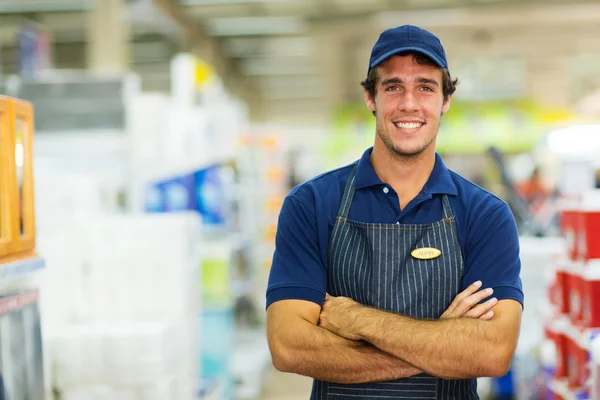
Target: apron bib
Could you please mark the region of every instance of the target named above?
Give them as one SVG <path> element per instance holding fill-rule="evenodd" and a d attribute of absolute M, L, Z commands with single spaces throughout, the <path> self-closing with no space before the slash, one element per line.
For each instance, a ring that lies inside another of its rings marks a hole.
<path fill-rule="evenodd" d="M 328 291 L 331 295 L 349 297 L 362 304 L 419 319 L 438 319 L 451 303 L 460 290 L 463 267 L 463 262 L 456 232 L 455 220 L 447 195 L 443 196 L 443 220 L 430 224 L 386 224 L 364 223 L 349 220 L 348 216 L 354 193 L 355 165 L 346 185 L 329 245 Z M 326 399 L 418 399 L 439 400 L 454 399 L 461 400 L 478 399 L 476 380 L 445 380 L 426 374 L 421 374 L 413 377 L 387 382 L 359 384 L 342 384 L 314 381 L 311 399 L 319 400 Z M 434 248 L 442 251 L 440 256 L 430 260 L 414 258 L 410 252 L 420 248 Z"/>

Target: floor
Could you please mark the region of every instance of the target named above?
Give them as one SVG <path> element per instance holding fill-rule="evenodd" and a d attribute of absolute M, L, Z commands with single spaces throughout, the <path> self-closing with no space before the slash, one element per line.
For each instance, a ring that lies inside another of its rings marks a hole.
<path fill-rule="evenodd" d="M 312 379 L 298 375 L 281 373 L 270 366 L 265 373 L 264 382 L 261 393 L 257 400 L 309 400 L 312 386 Z M 479 379 L 478 386 L 481 399 L 490 399 L 491 381 L 488 379 Z"/>
<path fill-rule="evenodd" d="M 271 367 L 266 373 L 265 379 L 261 395 L 258 400 L 309 400 L 312 386 L 312 379 L 298 375 L 282 373 Z"/>

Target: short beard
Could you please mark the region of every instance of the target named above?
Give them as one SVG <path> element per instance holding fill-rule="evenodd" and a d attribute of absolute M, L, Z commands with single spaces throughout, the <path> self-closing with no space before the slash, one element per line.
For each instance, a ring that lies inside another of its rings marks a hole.
<path fill-rule="evenodd" d="M 425 150 L 427 150 L 433 143 L 435 137 L 430 140 L 431 141 L 425 143 L 421 148 L 415 151 L 407 152 L 402 150 L 395 147 L 390 138 L 383 134 L 383 129 L 378 126 L 376 128 L 376 133 L 379 137 L 383 143 L 389 154 L 391 158 L 400 161 L 409 162 L 413 162 L 419 159 Z"/>
<path fill-rule="evenodd" d="M 427 150 L 433 143 L 437 136 L 437 135 L 424 145 L 421 149 L 414 152 L 405 152 L 395 147 L 389 137 L 387 137 L 382 133 L 383 129 L 380 125 L 378 120 L 376 119 L 376 133 L 379 137 L 388 151 L 388 153 L 392 159 L 393 159 L 410 163 L 418 160 L 425 150 Z M 371 113 L 377 118 L 377 113 L 376 109 Z M 440 114 L 440 119 L 443 117 L 444 113 L 443 110 Z"/>

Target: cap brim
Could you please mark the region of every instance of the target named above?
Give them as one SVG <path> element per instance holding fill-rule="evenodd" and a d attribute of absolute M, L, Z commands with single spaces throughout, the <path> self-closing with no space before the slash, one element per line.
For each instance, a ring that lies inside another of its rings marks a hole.
<path fill-rule="evenodd" d="M 432 53 L 426 50 L 419 47 L 402 47 L 389 51 L 376 59 L 370 64 L 370 68 L 373 68 L 378 65 L 385 60 L 392 56 L 405 52 L 414 51 L 423 54 L 429 58 L 437 65 L 441 68 L 448 68 L 441 59 Z"/>

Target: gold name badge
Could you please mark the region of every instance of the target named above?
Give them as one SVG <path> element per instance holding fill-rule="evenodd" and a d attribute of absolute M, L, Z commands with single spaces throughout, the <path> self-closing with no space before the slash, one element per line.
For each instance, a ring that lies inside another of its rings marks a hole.
<path fill-rule="evenodd" d="M 416 249 L 411 252 L 412 257 L 413 257 L 417 259 L 427 260 L 436 258 L 440 256 L 441 255 L 441 251 L 435 248 L 418 248 L 420 249 Z"/>

